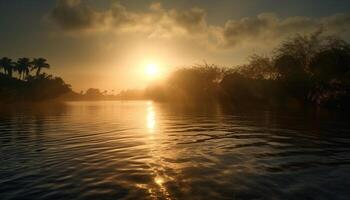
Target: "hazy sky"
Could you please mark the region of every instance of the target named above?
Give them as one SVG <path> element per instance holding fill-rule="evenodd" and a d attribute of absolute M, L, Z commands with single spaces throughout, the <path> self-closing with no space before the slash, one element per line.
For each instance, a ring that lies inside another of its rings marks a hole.
<path fill-rule="evenodd" d="M 77 91 L 91 87 L 113 90 L 144 87 L 151 79 L 145 75 L 143 68 L 150 63 L 156 63 L 164 74 L 178 67 L 204 63 L 204 61 L 225 66 L 231 66 L 245 62 L 249 54 L 256 53 L 266 54 L 281 40 L 297 33 L 310 33 L 321 28 L 328 34 L 335 34 L 350 40 L 350 0 L 207 0 L 171 0 L 155 1 L 127 0 L 123 1 L 103 0 L 0 0 L 0 57 L 7 56 L 15 59 L 19 57 L 46 57 L 52 66 L 51 72 L 64 78 Z"/>

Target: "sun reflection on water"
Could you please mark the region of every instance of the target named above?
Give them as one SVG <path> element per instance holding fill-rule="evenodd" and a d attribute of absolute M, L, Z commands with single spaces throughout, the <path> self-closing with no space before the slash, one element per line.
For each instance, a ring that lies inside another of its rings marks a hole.
<path fill-rule="evenodd" d="M 154 180 L 156 184 L 160 185 L 161 187 L 163 185 L 164 181 L 165 180 L 161 177 L 156 177 Z"/>
<path fill-rule="evenodd" d="M 154 131 L 156 124 L 155 114 L 152 102 L 147 102 L 147 126 L 148 132 L 153 133 L 154 133 Z"/>
<path fill-rule="evenodd" d="M 149 165 L 151 169 L 151 173 L 154 178 L 152 183 L 148 185 L 148 191 L 152 199 L 158 199 L 160 195 L 165 199 L 172 199 L 170 194 L 165 184 L 168 181 L 173 179 L 167 176 L 164 172 L 165 171 L 164 167 L 162 163 L 162 154 L 165 152 L 160 151 L 162 145 L 159 141 L 163 136 L 159 134 L 154 134 L 159 132 L 159 126 L 157 123 L 156 109 L 155 108 L 153 102 L 149 101 L 146 106 L 146 128 L 148 135 L 146 138 L 148 138 L 147 141 L 152 159 L 150 161 Z"/>

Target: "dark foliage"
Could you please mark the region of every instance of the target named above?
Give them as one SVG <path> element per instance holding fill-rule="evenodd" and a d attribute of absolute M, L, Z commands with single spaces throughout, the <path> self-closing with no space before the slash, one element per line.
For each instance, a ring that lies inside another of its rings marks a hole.
<path fill-rule="evenodd" d="M 309 104 L 344 108 L 349 107 L 350 93 L 350 45 L 346 42 L 340 39 L 333 37 L 325 37 L 319 32 L 309 35 L 298 35 L 285 41 L 276 49 L 271 57 L 255 55 L 251 56 L 248 64 L 224 70 L 215 66 L 209 66 L 207 65 L 181 69 L 172 74 L 164 86 L 152 86 L 148 88 L 146 94 L 151 98 L 171 101 L 172 100 L 184 100 L 182 101 L 194 100 L 198 102 L 216 100 L 228 103 L 241 104 L 291 105 L 304 105 Z"/>
<path fill-rule="evenodd" d="M 40 73 L 41 69 L 49 67 L 45 59 L 34 59 L 33 62 L 27 58 L 21 58 L 16 62 L 12 62 L 12 60 L 5 57 L 0 60 L 0 76 L 0 102 L 6 103 L 49 100 L 57 98 L 66 93 L 71 92 L 70 85 L 66 84 L 62 79 L 58 77 L 54 77 L 45 73 Z M 32 76 L 29 72 L 36 69 L 36 75 Z"/>

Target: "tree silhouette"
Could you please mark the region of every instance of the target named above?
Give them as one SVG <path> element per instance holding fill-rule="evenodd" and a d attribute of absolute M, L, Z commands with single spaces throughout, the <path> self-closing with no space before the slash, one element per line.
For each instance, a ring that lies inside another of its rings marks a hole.
<path fill-rule="evenodd" d="M 275 67 L 273 64 L 273 60 L 270 58 L 266 56 L 262 56 L 255 54 L 249 57 L 249 62 L 248 64 L 237 67 L 237 71 L 242 75 L 246 76 L 247 78 L 258 79 L 276 79 L 277 75 L 278 75 L 276 72 Z"/>
<path fill-rule="evenodd" d="M 16 64 L 17 64 L 17 71 L 19 74 L 20 79 L 23 79 L 24 80 L 27 75 L 28 77 L 32 64 L 29 58 L 19 58 Z"/>
<path fill-rule="evenodd" d="M 285 56 L 289 56 L 289 58 L 292 58 L 299 63 L 299 67 L 303 68 L 306 72 L 308 69 L 308 67 L 311 61 L 312 57 L 316 55 L 322 47 L 324 42 L 326 42 L 322 36 L 322 31 L 318 31 L 314 33 L 309 35 L 297 35 L 284 41 L 276 50 L 275 57 L 278 58 Z"/>
<path fill-rule="evenodd" d="M 46 68 L 47 69 L 51 68 L 50 67 L 50 66 L 47 62 L 47 60 L 43 58 L 35 58 L 32 62 L 32 70 L 36 70 L 36 76 L 39 76 L 42 69 Z"/>
<path fill-rule="evenodd" d="M 350 46 L 346 44 L 346 42 L 341 40 L 337 40 L 337 41 L 333 39 L 330 43 L 317 54 L 313 58 L 310 63 L 310 70 L 316 80 L 326 83 L 330 81 L 344 81 L 349 79 L 350 71 Z"/>
<path fill-rule="evenodd" d="M 166 83 L 162 86 L 156 85 L 147 88 L 147 95 L 152 98 L 164 100 L 183 100 L 181 101 L 193 100 L 196 102 L 212 100 L 213 98 L 234 104 L 255 103 L 262 103 L 278 105 L 308 105 L 312 104 L 317 105 L 335 107 L 350 108 L 350 64 L 350 44 L 345 41 L 332 36 L 323 36 L 320 31 L 307 35 L 297 35 L 282 42 L 273 52 L 270 56 L 252 55 L 247 64 L 224 70 L 206 65 L 192 68 L 179 69 L 170 75 Z"/>
<path fill-rule="evenodd" d="M 0 67 L 3 68 L 3 69 L 5 73 L 6 74 L 10 77 L 12 77 L 12 73 L 14 68 L 14 64 L 10 58 L 4 57 L 0 60 Z"/>
<path fill-rule="evenodd" d="M 19 58 L 15 63 L 9 58 L 5 57 L 0 60 L 0 67 L 6 74 L 6 76 L 11 76 L 13 71 L 16 71 L 19 75 L 19 77 L 9 78 L 4 76 L 0 76 L 0 103 L 10 103 L 18 101 L 41 101 L 58 98 L 62 95 L 70 93 L 74 93 L 73 92 L 70 85 L 65 83 L 62 78 L 53 76 L 49 74 L 44 73 L 40 73 L 40 69 L 49 67 L 45 59 L 41 58 L 35 59 L 32 63 L 29 58 Z M 30 72 L 33 65 L 37 71 L 37 76 L 30 76 Z"/>
<path fill-rule="evenodd" d="M 97 99 L 102 97 L 103 95 L 103 93 L 98 89 L 94 88 L 90 88 L 86 91 L 85 96 L 92 99 Z"/>
<path fill-rule="evenodd" d="M 285 54 L 287 55 L 281 55 L 276 58 L 274 64 L 275 62 L 275 67 L 279 75 L 279 79 L 286 80 L 297 80 L 301 77 L 304 76 L 304 72 L 305 73 L 303 64 L 301 60 L 291 55 Z"/>
<path fill-rule="evenodd" d="M 196 66 L 189 68 L 183 68 L 176 71 L 169 77 L 168 81 L 170 93 L 177 94 L 179 98 L 185 97 L 186 98 L 204 98 L 209 99 L 215 96 L 217 89 L 218 83 L 222 80 L 223 73 L 222 69 L 215 66 L 216 65 L 210 65 L 206 64 L 203 66 Z"/>
<path fill-rule="evenodd" d="M 3 65 L 3 60 L 2 62 L 3 57 L 0 61 L 0 70 L 4 70 L 4 74 L 5 72 Z"/>

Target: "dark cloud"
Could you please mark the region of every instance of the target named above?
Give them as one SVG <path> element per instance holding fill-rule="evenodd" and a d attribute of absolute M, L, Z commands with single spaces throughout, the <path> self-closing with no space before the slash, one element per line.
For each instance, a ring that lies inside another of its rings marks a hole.
<path fill-rule="evenodd" d="M 180 26 L 182 26 L 182 27 L 190 32 L 194 32 L 203 31 L 206 27 L 206 11 L 202 9 L 198 8 L 191 8 L 193 9 L 182 11 L 172 10 L 170 13 L 171 18 Z"/>
<path fill-rule="evenodd" d="M 331 30 L 334 30 L 334 32 L 339 33 L 349 32 L 350 30 L 350 14 L 335 14 L 335 15 L 328 17 L 322 19 L 322 24 L 326 27 Z"/>
<path fill-rule="evenodd" d="M 142 33 L 150 37 L 195 37 L 219 47 L 232 48 L 238 45 L 253 44 L 256 46 L 263 45 L 273 41 L 277 42 L 281 39 L 299 33 L 310 33 L 322 29 L 331 34 L 348 34 L 350 30 L 350 14 L 338 14 L 322 18 L 314 18 L 299 16 L 284 18 L 280 18 L 276 13 L 263 13 L 255 17 L 247 17 L 239 19 L 226 21 L 224 26 L 207 25 L 206 14 L 205 10 L 198 8 L 194 8 L 187 10 L 164 9 L 160 3 L 155 3 L 151 4 L 150 9 L 144 12 L 136 12 L 127 10 L 124 6 L 117 2 L 113 3 L 109 9 L 102 11 L 98 11 L 81 2 L 80 0 L 58 0 L 56 7 L 50 12 L 50 19 L 61 28 L 68 31 L 93 30 L 91 31 L 100 30 L 122 32 L 129 32 Z"/>
<path fill-rule="evenodd" d="M 109 16 L 111 20 L 112 26 L 117 27 L 125 25 L 135 25 L 139 22 L 140 14 L 133 13 L 128 11 L 125 7 L 120 4 L 120 3 L 117 2 L 113 4 L 110 11 L 110 16 Z"/>
<path fill-rule="evenodd" d="M 230 20 L 226 22 L 222 30 L 222 37 L 224 41 L 224 46 L 233 46 L 242 41 L 247 39 L 254 38 L 269 31 L 274 25 L 276 20 L 274 15 L 270 14 L 262 14 L 254 18 L 245 18 L 238 20 Z"/>
<path fill-rule="evenodd" d="M 61 28 L 65 30 L 75 30 L 88 29 L 93 27 L 99 23 L 103 23 L 103 20 L 99 13 L 95 11 L 87 5 L 81 3 L 80 0 L 58 0 L 56 7 L 50 12 L 49 17 L 53 22 Z"/>
<path fill-rule="evenodd" d="M 332 34 L 345 34 L 350 32 L 350 16 L 346 14 L 338 14 L 331 16 L 316 19 L 307 17 L 298 16 L 281 19 L 276 14 L 270 13 L 265 13 L 257 16 L 258 17 L 245 18 L 238 20 L 229 20 L 221 30 L 222 45 L 226 47 L 230 47 L 247 42 L 265 43 L 274 40 L 278 40 L 294 34 L 307 34 L 322 29 L 325 33 Z"/>
<path fill-rule="evenodd" d="M 83 4 L 80 0 L 58 0 L 56 7 L 50 12 L 49 17 L 51 21 L 63 30 L 67 31 L 96 30 L 118 31 L 123 32 L 140 32 L 148 34 L 151 37 L 170 37 L 176 35 L 182 35 L 185 33 L 202 33 L 206 31 L 206 12 L 202 9 L 196 8 L 180 11 L 174 9 L 168 10 L 164 9 L 160 3 L 152 3 L 148 12 L 135 12 L 127 10 L 125 7 L 118 2 L 114 2 L 109 9 L 102 11 L 97 11 L 87 5 Z"/>

